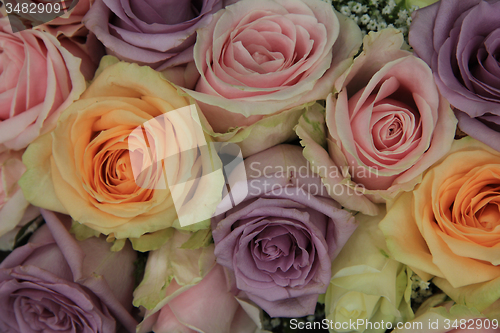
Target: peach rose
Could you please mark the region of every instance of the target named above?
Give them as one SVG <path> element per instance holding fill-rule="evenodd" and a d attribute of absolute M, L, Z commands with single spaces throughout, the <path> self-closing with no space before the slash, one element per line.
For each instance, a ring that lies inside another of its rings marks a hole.
<path fill-rule="evenodd" d="M 133 154 L 139 163 L 152 151 L 182 151 L 185 143 L 190 140 L 188 119 L 175 119 L 154 131 L 148 132 L 149 141 L 130 141 L 136 130 L 151 119 L 155 124 L 162 125 L 154 118 L 189 105 L 186 99 L 178 95 L 176 89 L 157 72 L 150 68 L 118 61 L 115 57 L 108 56 L 103 59 L 96 78 L 79 100 L 69 106 L 61 116 L 55 130 L 51 133 L 41 137 L 29 146 L 22 159 L 28 169 L 19 182 L 27 199 L 35 205 L 70 215 L 75 220 L 95 230 L 119 239 L 137 237 L 173 226 L 180 227 L 175 205 L 170 189 L 162 182 L 163 160 L 149 161 L 151 167 L 140 179 L 130 158 Z M 192 163 L 186 159 L 169 159 L 169 167 L 197 174 L 205 170 L 205 164 L 194 164 L 192 169 L 181 163 Z M 186 183 L 185 190 L 222 192 L 223 179 L 214 183 L 199 182 L 196 189 Z M 213 207 L 213 212 L 217 203 L 202 197 L 203 201 L 197 203 L 195 213 Z M 209 221 L 196 225 L 191 228 L 208 227 Z M 193 198 L 199 198 L 195 192 Z"/>
<path fill-rule="evenodd" d="M 389 208 L 386 216 L 379 225 L 385 235 L 388 247 L 396 259 L 408 265 L 423 279 L 428 280 L 434 276 L 433 282 L 456 302 L 482 311 L 500 298 L 500 194 L 500 153 L 469 137 L 453 142 L 451 152 L 425 173 L 422 182 L 413 192 L 405 193 L 392 202 L 388 203 Z"/>
<path fill-rule="evenodd" d="M 299 125 L 297 131 L 305 148 L 304 154 L 312 163 L 327 185 L 331 196 L 348 209 L 360 211 L 365 214 L 376 215 L 376 203 L 382 203 L 403 191 L 410 191 L 419 182 L 424 171 L 448 152 L 454 138 L 457 121 L 447 101 L 439 94 L 430 69 L 424 62 L 401 48 L 403 44 L 403 35 L 395 29 L 386 29 L 376 33 L 371 33 L 363 39 L 363 52 L 355 59 L 351 68 L 336 82 L 338 95 L 330 94 L 326 102 L 326 124 L 319 124 L 315 127 Z M 315 130 L 326 126 L 325 147 L 313 140 Z"/>
<path fill-rule="evenodd" d="M 18 150 L 24 148 L 37 137 L 53 129 L 61 112 L 70 104 L 79 97 L 85 89 L 85 80 L 80 70 L 81 60 L 74 56 L 63 47 L 55 37 L 40 31 L 30 29 L 15 33 L 12 33 L 8 18 L 0 18 L 0 145 L 11 149 Z"/>

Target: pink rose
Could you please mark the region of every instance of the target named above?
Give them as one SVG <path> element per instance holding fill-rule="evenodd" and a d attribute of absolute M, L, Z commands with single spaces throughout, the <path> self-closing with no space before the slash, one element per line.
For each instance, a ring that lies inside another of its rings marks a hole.
<path fill-rule="evenodd" d="M 120 252 L 110 252 L 111 244 L 100 238 L 92 237 L 80 242 L 75 240 L 67 230 L 71 224 L 71 218 L 48 211 L 41 210 L 47 224 L 36 231 L 27 245 L 15 249 L 0 265 L 0 332 L 71 332 L 94 333 L 115 332 L 121 323 L 129 332 L 135 332 L 136 322 L 129 313 L 132 307 L 133 272 L 136 255 L 128 243 Z"/>
<path fill-rule="evenodd" d="M 236 184 L 231 189 L 232 197 L 242 199 L 239 204 L 212 219 L 212 233 L 215 245 L 214 251 L 218 263 L 234 271 L 237 287 L 246 293 L 247 297 L 258 305 L 272 317 L 300 317 L 313 314 L 319 295 L 325 293 L 331 278 L 331 264 L 357 227 L 355 219 L 350 213 L 342 209 L 324 190 L 319 177 L 311 172 L 299 146 L 279 145 L 245 159 L 248 193 L 247 195 L 242 182 Z M 219 208 L 233 206 L 227 196 L 220 204 Z"/>
<path fill-rule="evenodd" d="M 10 149 L 18 150 L 24 148 L 40 135 L 52 130 L 55 126 L 60 113 L 70 104 L 79 97 L 86 87 L 84 78 L 80 70 L 81 60 L 66 50 L 55 37 L 40 31 L 30 29 L 19 32 L 12 33 L 8 18 L 0 18 L 0 148 L 4 146 Z"/>
<path fill-rule="evenodd" d="M 21 159 L 24 151 L 7 151 L 0 152 L 0 250 L 12 250 L 15 237 L 22 226 L 34 219 L 40 214 L 38 208 L 31 206 L 25 198 L 22 191 L 17 183 L 20 178 L 26 169 Z"/>
<path fill-rule="evenodd" d="M 173 332 L 192 333 L 198 332 L 209 333 L 254 333 L 257 326 L 240 304 L 238 299 L 234 296 L 225 274 L 223 267 L 216 264 L 205 277 L 196 285 L 179 293 L 181 286 L 173 279 L 167 289 L 166 295 L 169 300 L 158 312 L 150 311 L 146 312 L 146 318 L 139 327 L 138 333 L 144 333 L 152 331 L 156 333 L 169 333 Z"/>
<path fill-rule="evenodd" d="M 203 112 L 214 131 L 223 134 L 231 128 L 250 126 L 265 117 L 305 103 L 324 98 L 331 90 L 334 80 L 352 61 L 352 57 L 358 50 L 361 40 L 360 30 L 354 22 L 335 11 L 331 5 L 319 0 L 242 0 L 216 13 L 208 26 L 198 31 L 198 36 L 194 49 L 194 60 L 201 75 L 195 91 L 184 89 L 188 94 L 198 101 Z M 287 130 L 292 132 L 293 125 Z"/>
<path fill-rule="evenodd" d="M 327 154 L 323 149 L 304 128 L 297 130 L 307 149 L 304 153 L 316 168 L 330 191 L 330 195 L 348 209 L 360 211 L 369 215 L 375 215 L 377 210 L 375 205 L 395 196 L 401 191 L 410 191 L 421 179 L 421 174 L 429 167 L 449 151 L 454 138 L 457 121 L 447 101 L 440 95 L 434 82 L 431 70 L 423 61 L 415 57 L 411 53 L 400 49 L 403 43 L 403 36 L 394 29 L 387 29 L 377 33 L 371 33 L 365 37 L 363 52 L 354 60 L 354 64 L 336 84 L 339 96 L 329 95 L 326 102 Z M 349 195 L 349 190 L 353 190 L 364 195 Z"/>

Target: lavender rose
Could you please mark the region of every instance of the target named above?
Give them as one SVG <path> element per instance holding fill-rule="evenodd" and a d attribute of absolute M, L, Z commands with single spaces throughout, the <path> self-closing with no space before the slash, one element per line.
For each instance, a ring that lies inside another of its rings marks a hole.
<path fill-rule="evenodd" d="M 462 131 L 500 151 L 500 19 L 500 1 L 496 0 L 489 1 L 477 0 L 444 0 L 417 11 L 412 23 L 409 35 L 409 41 L 416 54 L 431 66 L 437 84 L 442 94 L 456 109 L 456 114 Z"/>
<path fill-rule="evenodd" d="M 245 164 L 248 174 L 249 193 L 245 200 L 222 215 L 212 220 L 213 235 L 217 262 L 234 271 L 237 287 L 246 293 L 248 298 L 264 309 L 270 316 L 299 317 L 314 313 L 316 303 L 319 294 L 326 292 L 331 276 L 331 262 L 339 252 L 357 226 L 354 217 L 346 211 L 340 209 L 338 204 L 323 191 L 320 178 L 310 172 L 299 146 L 279 145 L 247 158 Z M 232 189 L 234 197 L 238 197 L 241 183 L 237 183 Z M 223 200 L 220 205 L 231 204 Z"/>
<path fill-rule="evenodd" d="M 208 24 L 211 19 L 211 14 L 222 8 L 222 0 L 187 1 L 183 0 L 150 1 L 140 0 L 96 0 L 83 20 L 85 25 L 106 47 L 107 53 L 129 62 L 134 62 L 144 65 L 148 65 L 160 71 L 170 67 L 187 63 L 193 61 L 193 47 L 196 37 L 196 30 Z"/>
<path fill-rule="evenodd" d="M 131 308 L 133 281 L 132 273 L 134 268 L 135 253 L 129 245 L 118 252 L 110 252 L 111 244 L 100 238 L 89 238 L 81 242 L 76 241 L 69 233 L 67 227 L 71 220 L 69 216 L 57 215 L 53 212 L 41 210 L 46 222 L 33 236 L 28 244 L 13 251 L 0 265 L 0 332 L 70 332 L 95 333 L 115 332 L 120 323 L 130 332 L 135 332 L 136 322 L 128 312 Z"/>

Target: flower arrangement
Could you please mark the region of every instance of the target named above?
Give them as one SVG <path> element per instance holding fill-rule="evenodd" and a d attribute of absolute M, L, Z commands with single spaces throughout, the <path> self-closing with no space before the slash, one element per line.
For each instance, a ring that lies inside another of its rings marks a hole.
<path fill-rule="evenodd" d="M 55 2 L 6 0 L 0 11 L 0 332 L 155 333 L 194 332 L 212 333 L 367 332 L 500 332 L 500 11 L 500 0 L 205 0 L 201 1 L 89 0 Z"/>

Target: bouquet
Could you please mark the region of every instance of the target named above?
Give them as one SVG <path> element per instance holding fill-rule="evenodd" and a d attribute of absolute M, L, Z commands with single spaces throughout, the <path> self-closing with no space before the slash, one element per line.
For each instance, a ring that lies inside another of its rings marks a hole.
<path fill-rule="evenodd" d="M 0 11 L 0 332 L 164 333 L 185 332 L 221 333 L 358 332 L 500 332 L 500 0 L 175 0 L 75 0 L 71 1 L 5 0 Z"/>

